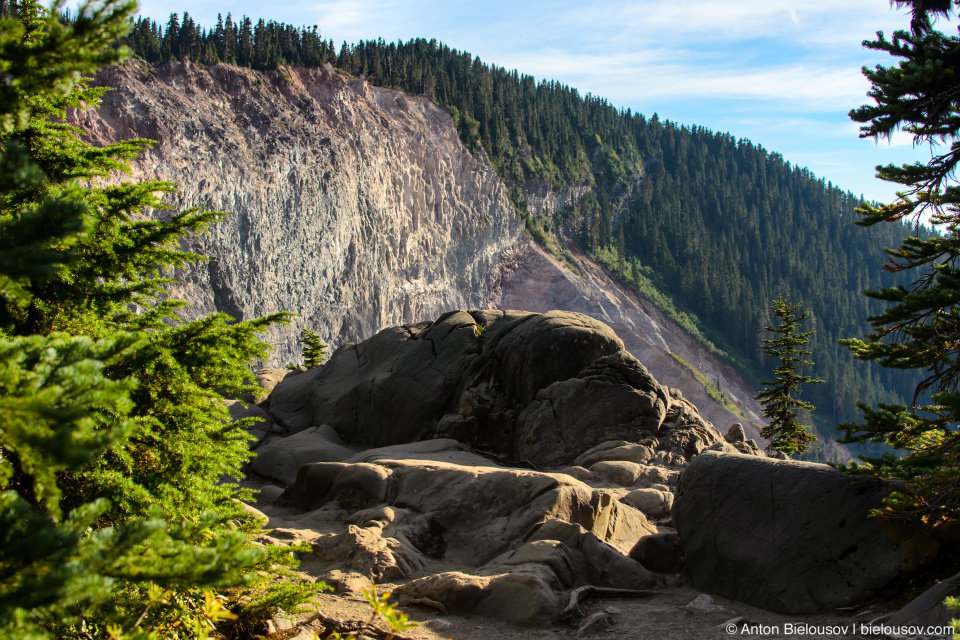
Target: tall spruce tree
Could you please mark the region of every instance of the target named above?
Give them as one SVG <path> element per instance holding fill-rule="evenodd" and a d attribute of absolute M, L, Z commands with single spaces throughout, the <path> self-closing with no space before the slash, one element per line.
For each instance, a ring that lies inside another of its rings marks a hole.
<path fill-rule="evenodd" d="M 861 137 L 888 138 L 899 128 L 913 135 L 916 146 L 942 150 L 925 163 L 876 167 L 879 178 L 903 186 L 895 202 L 875 207 L 864 203 L 858 225 L 871 226 L 882 222 L 908 220 L 917 226 L 924 213 L 939 232 L 930 238 L 906 237 L 898 249 L 888 249 L 887 271 L 910 273 L 914 279 L 912 285 L 865 291 L 865 295 L 889 304 L 884 312 L 869 319 L 873 330 L 862 339 L 843 340 L 856 357 L 896 369 L 921 371 L 924 377 L 916 388 L 912 405 L 879 404 L 876 408 L 858 404 L 864 415 L 863 424 L 843 424 L 847 442 L 883 442 L 904 453 L 867 459 L 862 471 L 906 480 L 905 488 L 887 501 L 886 515 L 920 519 L 934 527 L 960 516 L 960 282 L 960 188 L 955 177 L 960 151 L 960 37 L 934 30 L 935 18 L 952 12 L 956 3 L 947 1 L 904 0 L 896 5 L 912 8 L 911 30 L 897 30 L 889 40 L 881 33 L 863 46 L 899 58 L 895 65 L 862 70 L 873 86 L 869 93 L 875 104 L 865 105 L 849 114 L 861 125 Z M 930 403 L 918 407 L 928 392 Z"/>
<path fill-rule="evenodd" d="M 802 454 L 816 438 L 810 431 L 810 426 L 797 423 L 797 411 L 813 411 L 815 406 L 798 398 L 802 385 L 823 382 L 810 376 L 802 375 L 799 371 L 801 365 L 812 366 L 813 362 L 800 358 L 812 352 L 803 349 L 808 343 L 813 332 L 798 333 L 799 324 L 808 316 L 807 312 L 796 315 L 802 303 L 790 304 L 779 295 L 771 306 L 771 312 L 780 320 L 778 325 L 765 327 L 767 331 L 774 333 L 776 337 L 762 340 L 761 348 L 766 354 L 780 359 L 779 365 L 774 371 L 774 380 L 761 382 L 765 388 L 755 397 L 764 407 L 764 414 L 771 422 L 761 430 L 761 435 L 771 440 L 770 449 L 787 454 Z"/>
<path fill-rule="evenodd" d="M 114 43 L 128 28 L 134 3 L 117 0 L 83 8 L 68 26 L 55 19 L 59 5 L 46 12 L 33 0 L 18 5 L 18 19 L 0 19 L 0 243 L 0 639 L 71 637 L 83 622 L 83 637 L 197 637 L 224 615 L 217 598 L 201 598 L 200 587 L 250 587 L 255 573 L 283 560 L 283 554 L 258 548 L 231 521 L 247 521 L 235 498 L 250 497 L 221 476 L 237 476 L 247 456 L 244 424 L 231 424 L 217 390 L 239 394 L 252 388 L 247 363 L 265 352 L 257 333 L 280 316 L 233 324 L 219 314 L 189 323 L 176 319 L 177 302 L 164 299 L 166 281 L 159 270 L 192 258 L 173 246 L 186 231 L 202 229 L 221 215 L 200 210 L 174 215 L 168 223 L 138 219 L 143 207 L 162 208 L 162 196 L 173 188 L 165 183 L 99 183 L 96 178 L 113 177 L 147 142 L 134 140 L 96 149 L 81 139 L 81 131 L 64 123 L 66 109 L 94 106 L 102 92 L 88 88 L 80 76 L 123 58 Z M 262 591 L 246 609 L 261 614 L 277 604 L 291 606 L 306 593 L 294 584 Z"/>

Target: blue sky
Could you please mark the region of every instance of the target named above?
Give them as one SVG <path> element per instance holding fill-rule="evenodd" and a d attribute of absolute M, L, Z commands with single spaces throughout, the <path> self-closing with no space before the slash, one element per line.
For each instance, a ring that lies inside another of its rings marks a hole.
<path fill-rule="evenodd" d="M 860 43 L 880 29 L 888 33 L 907 26 L 907 13 L 893 9 L 886 0 L 684 0 L 511 2 L 495 0 L 485 3 L 432 0 L 341 0 L 330 2 L 307 0 L 279 3 L 196 0 L 179 4 L 149 0 L 141 3 L 141 13 L 164 23 L 171 12 L 187 11 L 202 25 L 213 26 L 218 13 L 259 17 L 301 25 L 318 25 L 323 36 L 339 43 L 383 37 L 387 41 L 415 37 L 436 38 L 457 49 L 469 51 L 484 61 L 546 79 L 553 79 L 608 99 L 613 105 L 691 125 L 699 125 L 754 141 L 848 190 L 882 202 L 893 198 L 894 188 L 874 178 L 874 165 L 929 159 L 929 148 L 914 148 L 908 135 L 895 135 L 890 143 L 858 139 L 857 126 L 846 116 L 849 110 L 865 102 L 869 85 L 859 70 L 890 59 L 863 49 Z"/>

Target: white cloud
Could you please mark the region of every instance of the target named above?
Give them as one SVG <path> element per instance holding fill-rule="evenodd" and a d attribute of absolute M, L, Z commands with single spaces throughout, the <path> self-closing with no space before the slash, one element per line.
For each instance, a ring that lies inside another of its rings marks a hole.
<path fill-rule="evenodd" d="M 790 16 L 791 20 L 796 27 L 801 27 L 799 19 L 797 14 L 795 10 L 789 8 L 788 12 Z"/>
<path fill-rule="evenodd" d="M 893 147 L 914 147 L 914 135 L 902 130 L 898 130 L 893 132 L 889 138 L 880 141 L 880 144 L 887 144 Z"/>
<path fill-rule="evenodd" d="M 817 0 L 699 0 L 679 3 L 671 0 L 645 0 L 638 2 L 618 2 L 598 10 L 595 4 L 571 10 L 563 16 L 565 22 L 579 25 L 587 34 L 593 27 L 600 33 L 617 32 L 620 37 L 649 40 L 674 39 L 692 36 L 711 42 L 728 42 L 763 37 L 804 38 L 812 42 L 844 42 L 857 44 L 880 28 L 902 27 L 906 24 L 905 11 L 895 12 L 883 3 L 872 0 L 847 0 L 841 4 Z"/>
<path fill-rule="evenodd" d="M 777 66 L 748 68 L 711 61 L 709 57 L 689 52 L 653 49 L 625 54 L 578 54 L 554 50 L 547 52 L 520 52 L 506 56 L 507 66 L 518 68 L 539 78 L 556 78 L 603 96 L 618 104 L 683 99 L 729 99 L 783 101 L 789 110 L 834 110 L 845 111 L 863 102 L 869 84 L 856 68 L 833 68 L 804 63 Z"/>

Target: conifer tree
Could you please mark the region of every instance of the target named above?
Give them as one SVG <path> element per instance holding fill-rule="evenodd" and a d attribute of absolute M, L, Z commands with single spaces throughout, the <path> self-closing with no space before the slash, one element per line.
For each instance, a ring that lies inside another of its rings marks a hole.
<path fill-rule="evenodd" d="M 851 112 L 851 118 L 861 124 L 861 137 L 888 138 L 899 128 L 914 136 L 915 146 L 942 150 L 925 163 L 877 166 L 877 177 L 902 186 L 894 203 L 878 206 L 863 204 L 859 225 L 870 226 L 883 222 L 907 220 L 918 226 L 923 213 L 940 232 L 930 237 L 906 237 L 899 248 L 886 250 L 890 257 L 883 269 L 912 276 L 912 285 L 865 291 L 866 295 L 889 305 L 883 313 L 869 318 L 873 331 L 862 339 L 843 340 L 856 357 L 896 369 L 921 371 L 923 376 L 914 393 L 912 405 L 880 404 L 875 408 L 858 403 L 865 417 L 861 424 L 843 424 L 847 442 L 882 442 L 904 453 L 867 459 L 860 471 L 906 480 L 906 488 L 887 501 L 886 515 L 920 519 L 934 527 L 960 516 L 960 272 L 960 189 L 955 177 L 960 153 L 960 39 L 933 29 L 936 16 L 949 14 L 957 3 L 948 1 L 904 0 L 896 4 L 912 8 L 911 30 L 897 30 L 889 40 L 881 33 L 863 46 L 898 57 L 897 64 L 862 70 L 873 85 L 868 95 L 875 101 Z M 929 404 L 919 406 L 925 394 L 929 394 Z"/>
<path fill-rule="evenodd" d="M 823 382 L 810 376 L 800 375 L 799 370 L 801 365 L 812 366 L 813 362 L 800 358 L 812 352 L 803 349 L 808 343 L 813 332 L 798 333 L 799 324 L 808 316 L 807 312 L 796 315 L 802 303 L 790 304 L 780 296 L 771 304 L 771 312 L 780 320 L 778 325 L 764 328 L 777 336 L 762 340 L 761 348 L 767 355 L 780 358 L 780 365 L 774 370 L 775 380 L 761 382 L 765 388 L 755 397 L 764 407 L 764 416 L 772 421 L 761 430 L 761 435 L 771 440 L 770 449 L 787 454 L 802 454 L 816 438 L 810 431 L 810 426 L 797 423 L 797 411 L 812 411 L 815 406 L 798 398 L 802 385 Z"/>
<path fill-rule="evenodd" d="M 94 178 L 112 176 L 147 143 L 130 141 L 98 149 L 81 140 L 80 131 L 64 123 L 66 108 L 95 106 L 101 92 L 87 88 L 80 76 L 123 57 L 114 44 L 129 26 L 134 3 L 114 0 L 83 9 L 67 26 L 55 19 L 59 5 L 46 14 L 35 0 L 18 5 L 19 19 L 0 19 L 0 24 L 0 213 L 0 639 L 65 637 L 80 619 L 86 624 L 83 637 L 147 637 L 150 628 L 166 637 L 195 636 L 225 614 L 216 599 L 196 600 L 198 587 L 249 586 L 250 571 L 267 569 L 284 555 L 256 548 L 230 520 L 245 521 L 236 497 L 250 497 L 220 477 L 238 474 L 247 456 L 243 423 L 231 424 L 217 390 L 239 393 L 252 389 L 247 362 L 265 352 L 257 333 L 280 316 L 235 325 L 219 314 L 186 324 L 175 317 L 178 302 L 167 300 L 160 270 L 191 258 L 173 246 L 187 230 L 200 230 L 221 215 L 199 210 L 176 215 L 168 223 L 134 219 L 143 207 L 162 207 L 161 196 L 173 188 L 165 183 L 96 184 Z M 306 593 L 290 584 L 269 591 L 252 606 L 293 604 Z M 165 624 L 163 601 L 185 602 Z M 169 587 L 186 596 L 170 598 Z"/>
<path fill-rule="evenodd" d="M 327 350 L 328 345 L 324 343 L 318 334 L 308 329 L 304 328 L 301 335 L 301 341 L 304 346 L 303 350 L 304 366 L 311 368 L 318 366 L 323 363 Z"/>

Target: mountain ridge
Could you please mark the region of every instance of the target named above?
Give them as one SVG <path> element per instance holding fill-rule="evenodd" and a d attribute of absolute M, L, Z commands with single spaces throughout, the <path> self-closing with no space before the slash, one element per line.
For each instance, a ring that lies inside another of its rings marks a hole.
<path fill-rule="evenodd" d="M 719 355 L 726 354 L 754 384 L 768 377 L 774 363 L 756 348 L 769 319 L 769 305 L 779 294 L 804 303 L 814 330 L 815 373 L 829 384 L 806 389 L 806 397 L 818 407 L 817 420 L 834 424 L 860 419 L 854 401 L 908 403 L 919 377 L 908 374 L 892 377 L 875 364 L 856 361 L 837 341 L 869 332 L 867 317 L 881 312 L 881 305 L 862 296 L 862 290 L 908 284 L 901 274 L 884 274 L 882 247 L 895 246 L 914 230 L 903 224 L 865 230 L 854 225 L 859 198 L 754 143 L 695 125 L 680 125 L 615 107 L 600 96 L 580 94 L 575 88 L 493 65 L 436 40 L 417 38 L 406 41 L 365 40 L 335 48 L 317 29 L 248 18 L 218 20 L 216 27 L 204 28 L 187 15 L 172 14 L 165 26 L 140 17 L 124 43 L 150 63 L 184 59 L 206 66 L 222 61 L 289 76 L 286 65 L 333 66 L 345 76 L 427 97 L 450 112 L 462 142 L 474 153 L 485 153 L 508 189 L 511 202 L 522 212 L 527 232 L 570 265 L 568 245 L 576 245 L 604 264 L 626 284 L 639 289 Z M 566 207 L 544 210 L 536 205 L 543 187 L 549 192 L 570 191 L 580 194 Z"/>
<path fill-rule="evenodd" d="M 281 310 L 299 313 L 289 328 L 275 328 L 267 338 L 275 350 L 268 365 L 299 361 L 299 329 L 309 327 L 336 346 L 365 339 L 385 326 L 426 320 L 452 308 L 567 306 L 614 325 L 628 343 L 648 350 L 648 361 L 657 340 L 630 335 L 639 324 L 629 313 L 644 315 L 637 302 L 624 314 L 624 301 L 632 297 L 583 254 L 575 259 L 582 273 L 577 274 L 527 238 L 503 186 L 482 152 L 474 157 L 458 139 L 450 115 L 428 101 L 339 76 L 331 69 L 291 69 L 289 82 L 278 72 L 260 72 L 222 65 L 199 68 L 186 61 L 156 67 L 133 60 L 98 75 L 98 83 L 119 88 L 107 93 L 100 110 L 75 114 L 76 122 L 99 144 L 126 137 L 155 137 L 158 145 L 134 162 L 134 177 L 147 176 L 179 182 L 182 195 L 170 205 L 179 209 L 198 205 L 236 211 L 209 234 L 193 239 L 187 247 L 207 257 L 206 263 L 178 272 L 173 294 L 191 302 L 190 316 L 221 310 L 243 319 Z M 710 361 L 747 411 L 748 421 L 711 401 L 699 383 L 662 349 L 651 370 L 682 389 L 719 428 L 746 421 L 749 435 L 755 436 L 758 409 L 743 378 L 693 343 L 673 347 L 681 358 L 698 366 Z M 564 285 L 542 290 L 536 300 L 517 285 L 537 275 Z M 661 315 L 658 321 L 644 324 L 677 337 L 682 331 Z M 538 266 L 518 273 L 508 266 L 519 255 Z M 412 152 L 429 139 L 430 154 Z M 443 169 L 443 162 L 460 167 L 459 172 Z"/>

